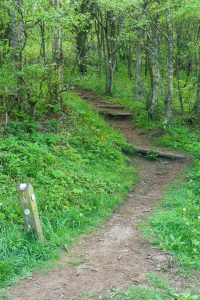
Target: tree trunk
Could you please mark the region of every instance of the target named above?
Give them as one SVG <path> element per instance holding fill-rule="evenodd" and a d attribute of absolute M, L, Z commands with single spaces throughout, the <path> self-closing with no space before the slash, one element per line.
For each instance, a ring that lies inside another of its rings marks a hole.
<path fill-rule="evenodd" d="M 110 96 L 112 96 L 113 84 L 115 69 L 116 71 L 117 59 L 116 55 L 117 49 L 117 43 L 115 39 L 117 34 L 117 28 L 115 22 L 115 21 L 111 12 L 107 12 L 106 15 L 106 25 L 104 29 L 104 41 L 105 39 L 104 48 L 105 66 L 106 76 L 105 95 Z"/>
<path fill-rule="evenodd" d="M 81 30 L 77 35 L 77 44 L 78 62 L 79 71 L 82 75 L 83 74 L 87 73 L 86 56 L 87 52 L 87 43 L 86 45 L 87 39 L 87 31 Z"/>
<path fill-rule="evenodd" d="M 16 93 L 16 97 L 18 104 L 19 105 L 22 101 L 24 96 L 23 93 L 24 88 L 23 87 L 24 83 L 23 74 L 22 76 L 23 66 L 23 52 L 25 45 L 25 30 L 23 21 L 21 17 L 22 16 L 17 13 L 22 10 L 23 2 L 23 0 L 13 0 L 12 5 L 13 3 L 14 12 L 11 16 L 12 29 L 11 32 L 11 40 L 10 42 L 13 49 L 13 53 L 12 58 L 15 65 L 16 71 L 17 73 L 16 78 L 17 86 Z"/>
<path fill-rule="evenodd" d="M 198 115 L 200 115 L 200 71 L 199 69 L 198 76 L 197 89 L 196 100 L 195 105 L 195 109 Z"/>
<path fill-rule="evenodd" d="M 149 110 L 149 115 L 152 120 L 156 120 L 158 116 L 158 102 L 160 90 L 160 73 L 159 69 L 158 52 L 158 42 L 156 34 L 153 39 L 153 49 L 151 62 L 152 70 L 152 85 L 153 83 L 152 99 L 151 104 Z"/>
<path fill-rule="evenodd" d="M 198 56 L 198 67 L 197 82 L 197 87 L 196 98 L 195 103 L 193 109 L 194 112 L 199 116 L 200 116 L 200 50 Z"/>
<path fill-rule="evenodd" d="M 129 42 L 127 49 L 128 47 L 127 52 L 128 50 L 127 57 L 128 73 L 129 80 L 130 79 L 134 78 L 133 77 L 133 61 L 132 52 L 132 48 Z"/>
<path fill-rule="evenodd" d="M 44 22 L 40 22 L 39 24 L 41 35 L 41 42 L 40 51 L 40 55 L 43 59 L 45 65 L 46 63 L 46 51 L 45 36 L 45 26 Z"/>
<path fill-rule="evenodd" d="M 98 47 L 97 45 L 98 49 L 98 58 L 99 72 L 99 76 L 102 77 L 103 62 L 102 46 L 102 45 L 99 39 L 98 41 Z"/>
<path fill-rule="evenodd" d="M 135 93 L 135 97 L 136 101 L 140 101 L 144 100 L 145 96 L 144 85 L 143 87 L 142 76 L 142 72 L 141 55 L 141 50 L 140 43 L 139 41 L 136 47 L 136 82 Z"/>
<path fill-rule="evenodd" d="M 200 47 L 198 44 L 197 51 L 198 51 L 197 54 L 197 87 L 196 98 L 195 103 L 193 107 L 193 111 L 199 116 L 200 116 Z M 200 33 L 200 28 L 199 26 L 198 37 L 197 41 L 199 41 Z"/>
<path fill-rule="evenodd" d="M 172 22 L 169 17 L 168 19 L 167 17 L 168 33 L 168 75 L 167 90 L 165 102 L 165 114 L 164 123 L 165 127 L 170 121 L 172 113 L 171 106 L 171 104 L 173 100 L 173 90 L 174 90 L 173 86 L 174 72 L 173 55 L 174 51 L 173 32 L 173 27 Z"/>
<path fill-rule="evenodd" d="M 55 71 L 56 77 L 54 80 L 52 93 L 51 100 L 51 104 L 60 102 L 59 101 L 59 92 L 61 88 L 61 86 L 63 82 L 63 67 L 62 48 L 62 29 L 60 24 L 56 24 L 56 26 L 54 30 L 52 50 L 53 50 L 53 63 L 55 66 Z M 56 11 L 58 11 L 60 7 L 60 0 L 54 0 L 54 7 Z"/>
<path fill-rule="evenodd" d="M 86 23 L 82 24 L 80 29 L 77 34 L 76 41 L 77 47 L 77 51 L 78 67 L 81 74 L 83 74 L 87 73 L 87 66 L 86 62 L 87 58 L 87 42 L 88 32 L 91 27 L 91 23 L 90 20 L 91 16 L 89 16 L 84 22 Z M 82 0 L 81 3 L 79 11 L 80 16 L 81 14 L 85 17 L 87 13 L 91 13 L 92 8 L 91 4 L 89 7 L 89 0 Z"/>
<path fill-rule="evenodd" d="M 95 27 L 97 39 L 97 49 L 98 59 L 99 75 L 101 78 L 102 74 L 103 57 L 102 49 L 103 47 L 103 31 L 97 19 L 95 22 Z M 97 12 L 99 19 L 101 16 L 100 17 L 100 13 L 98 10 Z"/>
<path fill-rule="evenodd" d="M 116 57 L 110 57 L 110 60 L 109 58 L 105 60 L 107 61 L 105 62 L 106 66 L 106 82 L 105 91 L 105 95 L 110 96 L 112 96 L 113 84 L 114 74 L 116 67 Z"/>
<path fill-rule="evenodd" d="M 160 94 L 160 80 L 159 59 L 159 33 L 158 29 L 159 25 L 159 16 L 157 12 L 151 25 L 151 27 L 150 36 L 151 48 L 150 52 L 151 56 L 152 86 L 152 99 L 151 104 L 149 110 L 149 115 L 150 119 L 155 120 L 158 118 L 158 102 Z"/>

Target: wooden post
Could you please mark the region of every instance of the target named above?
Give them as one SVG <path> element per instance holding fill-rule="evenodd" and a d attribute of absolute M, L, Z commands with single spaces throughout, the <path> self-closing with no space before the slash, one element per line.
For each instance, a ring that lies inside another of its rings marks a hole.
<path fill-rule="evenodd" d="M 19 192 L 20 197 L 20 201 L 24 218 L 25 230 L 29 233 L 36 232 L 40 241 L 41 244 L 44 244 L 44 238 L 42 228 L 40 223 L 37 205 L 35 196 L 32 185 L 31 184 L 21 183 L 18 190 Z"/>

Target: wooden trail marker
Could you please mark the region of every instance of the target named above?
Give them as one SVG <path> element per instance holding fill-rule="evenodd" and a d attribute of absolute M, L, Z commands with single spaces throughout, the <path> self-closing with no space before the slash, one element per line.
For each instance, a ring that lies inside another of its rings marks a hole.
<path fill-rule="evenodd" d="M 41 244 L 44 244 L 44 238 L 42 228 L 40 222 L 38 211 L 37 204 L 35 196 L 32 185 L 30 184 L 24 183 L 20 183 L 18 191 L 19 191 L 20 201 L 22 209 L 24 219 L 25 231 L 29 233 L 36 232 L 40 241 Z"/>

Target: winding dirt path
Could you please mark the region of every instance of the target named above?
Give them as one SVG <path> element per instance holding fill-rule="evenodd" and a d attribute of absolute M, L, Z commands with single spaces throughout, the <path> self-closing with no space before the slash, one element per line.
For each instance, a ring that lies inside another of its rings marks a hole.
<path fill-rule="evenodd" d="M 98 228 L 90 235 L 81 237 L 79 243 L 72 248 L 68 254 L 59 261 L 57 270 L 50 271 L 47 275 L 42 275 L 39 271 L 33 274 L 31 279 L 21 281 L 15 286 L 10 289 L 13 300 L 35 300 L 84 299 L 84 294 L 88 292 L 97 295 L 96 299 L 100 299 L 102 294 L 112 288 L 126 288 L 133 284 L 148 284 L 146 276 L 148 272 L 157 272 L 169 279 L 174 287 L 179 288 L 184 288 L 191 287 L 195 284 L 192 278 L 187 279 L 177 275 L 177 269 L 174 265 L 172 258 L 166 253 L 161 253 L 149 243 L 144 241 L 136 225 L 147 217 L 151 213 L 158 201 L 162 199 L 164 192 L 170 183 L 180 175 L 187 162 L 180 161 L 164 160 L 150 161 L 140 157 L 135 157 L 133 163 L 137 167 L 141 182 L 127 197 L 125 202 L 102 226 Z M 111 124 L 118 127 L 123 133 L 129 141 L 138 146 L 143 146 L 149 144 L 148 137 L 137 131 L 133 126 L 132 121 L 128 118 L 119 117 L 120 120 L 110 120 Z M 103 100 L 101 98 L 86 90 L 76 91 L 89 101 L 99 110 L 98 104 Z M 118 109 L 111 108 L 112 112 Z M 118 108 L 119 113 L 122 110 Z"/>

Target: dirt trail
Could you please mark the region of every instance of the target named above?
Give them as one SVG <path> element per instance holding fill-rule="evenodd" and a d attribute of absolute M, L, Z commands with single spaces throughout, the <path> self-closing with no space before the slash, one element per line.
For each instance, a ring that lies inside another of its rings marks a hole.
<path fill-rule="evenodd" d="M 82 237 L 77 245 L 72 248 L 68 254 L 59 261 L 59 268 L 44 275 L 39 272 L 34 273 L 31 279 L 21 281 L 15 286 L 10 289 L 12 299 L 17 300 L 78 299 L 84 299 L 84 294 L 88 292 L 97 294 L 98 298 L 108 290 L 112 288 L 126 288 L 133 284 L 147 284 L 146 274 L 150 272 L 156 272 L 169 278 L 173 285 L 177 288 L 192 287 L 192 278 L 183 280 L 184 279 L 177 274 L 177 270 L 170 256 L 165 253 L 161 253 L 150 244 L 144 241 L 136 225 L 150 214 L 158 201 L 162 199 L 163 194 L 169 184 L 179 176 L 186 162 L 173 161 L 167 160 L 150 161 L 140 157 L 135 157 L 133 162 L 138 168 L 138 172 L 142 182 L 128 195 L 125 202 L 101 227 L 96 229 L 91 235 Z M 141 134 L 134 129 L 130 118 L 119 117 L 120 120 L 109 120 L 113 125 L 118 127 L 122 131 L 129 141 L 138 146 L 143 146 L 149 143 L 147 136 Z M 79 90 L 83 97 L 97 107 L 102 99 L 87 91 L 83 90 Z M 74 266 L 69 267 L 69 262 Z M 114 112 L 114 107 L 110 109 Z"/>

